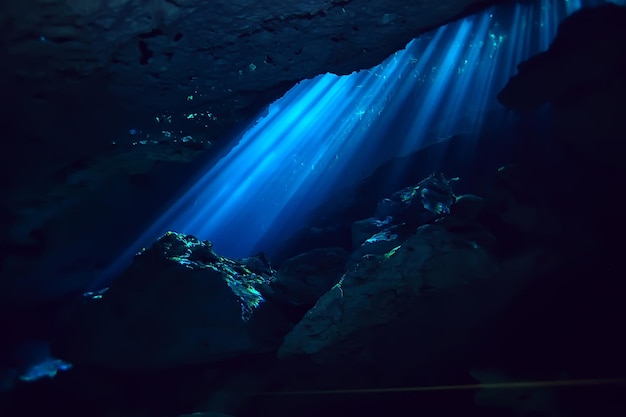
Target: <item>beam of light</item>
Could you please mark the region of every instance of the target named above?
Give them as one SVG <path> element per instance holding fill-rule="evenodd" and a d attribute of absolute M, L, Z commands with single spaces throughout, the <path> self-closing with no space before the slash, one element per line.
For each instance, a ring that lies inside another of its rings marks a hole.
<path fill-rule="evenodd" d="M 486 114 L 502 110 L 494 97 L 514 73 L 517 63 L 547 48 L 556 33 L 558 22 L 582 6 L 601 4 L 601 0 L 541 0 L 533 3 L 504 4 L 449 24 L 410 42 L 404 50 L 395 53 L 378 66 L 342 77 L 328 74 L 300 82 L 282 98 L 269 106 L 268 113 L 243 134 L 240 141 L 221 160 L 214 164 L 150 227 L 120 257 L 105 273 L 100 283 L 117 274 L 132 259 L 131 255 L 169 229 L 212 241 L 217 252 L 229 257 L 245 257 L 260 251 L 268 251 L 306 223 L 308 211 L 324 202 L 331 191 L 353 184 L 389 158 L 404 155 L 457 133 L 479 132 Z"/>
<path fill-rule="evenodd" d="M 455 391 L 463 390 L 504 389 L 513 389 L 528 388 L 532 389 L 566 387 L 588 387 L 626 384 L 626 379 L 621 379 L 614 378 L 610 379 L 586 379 L 564 380 L 549 380 L 527 381 L 495 383 L 487 383 L 452 385 L 426 386 L 400 387 L 392 388 L 348 389 L 318 390 L 286 391 L 280 391 L 253 393 L 246 393 L 251 395 L 266 396 L 280 396 L 313 395 L 378 394 L 412 392 Z"/>

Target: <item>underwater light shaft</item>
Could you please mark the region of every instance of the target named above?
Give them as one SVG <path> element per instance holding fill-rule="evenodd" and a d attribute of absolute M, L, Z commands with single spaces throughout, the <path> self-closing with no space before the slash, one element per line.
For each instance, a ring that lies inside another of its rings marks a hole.
<path fill-rule="evenodd" d="M 199 181 L 204 185 L 182 197 L 195 201 L 184 210 L 169 214 L 168 228 L 212 240 L 217 251 L 228 256 L 248 256 L 260 250 L 270 251 L 276 242 L 280 242 L 304 224 L 309 210 L 324 202 L 331 191 L 349 185 L 366 175 L 388 158 L 420 149 L 427 143 L 461 132 L 474 132 L 480 128 L 482 117 L 488 110 L 498 108 L 495 97 L 520 60 L 544 49 L 555 34 L 556 26 L 543 21 L 560 19 L 566 15 L 565 7 L 556 7 L 556 2 L 543 1 L 540 5 L 533 4 L 494 8 L 443 27 L 413 42 L 377 67 L 342 77 L 329 74 L 301 82 L 282 98 L 269 107 L 269 114 L 243 135 L 239 144 Z M 523 36 L 533 31 L 534 43 Z M 518 19 L 524 19 L 526 25 L 519 25 Z M 550 15 L 559 11 L 561 16 Z"/>
<path fill-rule="evenodd" d="M 245 257 L 260 251 L 271 252 L 274 247 L 306 223 L 308 212 L 325 201 L 331 192 L 355 183 L 389 158 L 409 153 L 454 134 L 478 132 L 490 111 L 504 113 L 494 97 L 513 74 L 518 63 L 547 48 L 556 34 L 558 22 L 582 6 L 602 4 L 597 0 L 544 0 L 537 2 L 504 4 L 452 23 L 419 37 L 376 67 L 341 77 L 329 74 L 300 82 L 283 97 L 270 105 L 266 116 L 256 121 L 229 153 L 205 172 L 120 258 L 120 262 L 129 262 L 135 252 L 169 229 L 212 241 L 217 252 L 226 256 Z M 110 270 L 119 269 L 119 263 Z"/>

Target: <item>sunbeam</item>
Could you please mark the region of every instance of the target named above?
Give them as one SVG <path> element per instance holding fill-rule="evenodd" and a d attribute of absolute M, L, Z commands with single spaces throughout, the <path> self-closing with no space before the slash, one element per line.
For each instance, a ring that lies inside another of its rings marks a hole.
<path fill-rule="evenodd" d="M 238 143 L 220 160 L 209 168 L 129 249 L 108 272 L 109 277 L 131 258 L 132 254 L 167 230 L 174 230 L 212 241 L 217 252 L 226 256 L 244 257 L 263 250 L 269 250 L 304 224 L 309 210 L 324 202 L 331 191 L 356 182 L 389 158 L 409 153 L 458 133 L 478 132 L 487 114 L 501 110 L 495 99 L 497 93 L 514 73 L 519 62 L 548 48 L 562 19 L 584 6 L 600 4 L 604 1 L 562 0 L 542 0 L 497 6 L 445 26 L 419 37 L 376 67 L 341 77 L 329 74 L 300 82 L 283 97 L 268 107 L 268 113 L 245 132 Z"/>

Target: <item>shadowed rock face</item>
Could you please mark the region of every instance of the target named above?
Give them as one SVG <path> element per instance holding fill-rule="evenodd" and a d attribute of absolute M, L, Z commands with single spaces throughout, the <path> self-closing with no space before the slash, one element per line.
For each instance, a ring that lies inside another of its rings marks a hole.
<path fill-rule="evenodd" d="M 626 90 L 626 7 L 608 3 L 599 7 L 583 9 L 572 15 L 560 25 L 556 38 L 548 50 L 518 65 L 518 72 L 498 95 L 499 101 L 508 108 L 522 112 L 532 111 L 544 104 L 549 103 L 551 108 L 551 120 L 554 132 L 565 146 L 588 162 L 608 170 L 623 173 L 626 168 L 623 163 L 626 146 L 621 138 L 626 127 L 626 119 L 622 117 Z"/>
<path fill-rule="evenodd" d="M 573 14 L 560 25 L 557 35 L 548 51 L 534 56 L 518 65 L 519 72 L 498 95 L 500 102 L 508 108 L 518 111 L 530 111 L 545 103 L 550 102 L 558 107 L 565 107 L 587 98 L 597 90 L 602 88 L 614 78 L 622 78 L 626 70 L 626 8 L 609 2 L 600 7 L 583 9 Z"/>

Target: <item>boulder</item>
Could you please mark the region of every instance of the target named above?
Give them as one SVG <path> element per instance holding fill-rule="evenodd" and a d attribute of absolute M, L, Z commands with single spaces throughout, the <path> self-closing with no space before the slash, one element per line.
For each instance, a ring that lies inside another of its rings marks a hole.
<path fill-rule="evenodd" d="M 441 225 L 426 225 L 419 228 L 417 233 L 395 248 L 380 256 L 369 255 L 344 275 L 339 283 L 326 293 L 285 338 L 278 352 L 280 358 L 295 356 L 308 356 L 318 360 L 339 360 L 356 351 L 364 354 L 381 326 L 388 327 L 411 310 L 422 310 L 420 321 L 437 322 L 438 318 L 429 313 L 435 304 L 445 305 L 447 295 L 462 291 L 469 294 L 468 287 L 484 284 L 498 272 L 499 266 L 495 258 L 487 251 L 475 243 L 448 231 Z M 460 308 L 458 322 L 466 322 Z M 423 324 L 415 321 L 413 329 L 419 329 Z M 429 340 L 430 344 L 439 344 L 438 340 Z M 454 332 L 455 328 L 448 328 L 447 332 Z M 439 300 L 433 305 L 433 296 Z"/>
<path fill-rule="evenodd" d="M 57 356 L 76 364 L 87 364 L 122 369 L 164 369 L 211 362 L 259 351 L 267 348 L 256 336 L 255 327 L 267 327 L 267 323 L 254 320 L 265 300 L 259 289 L 270 282 L 270 277 L 254 273 L 240 262 L 217 255 L 208 241 L 200 241 L 192 236 L 168 232 L 147 249 L 137 255 L 132 266 L 117 279 L 106 291 L 90 294 L 91 298 L 71 307 L 59 322 L 56 338 L 51 348 Z"/>

